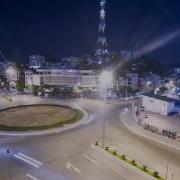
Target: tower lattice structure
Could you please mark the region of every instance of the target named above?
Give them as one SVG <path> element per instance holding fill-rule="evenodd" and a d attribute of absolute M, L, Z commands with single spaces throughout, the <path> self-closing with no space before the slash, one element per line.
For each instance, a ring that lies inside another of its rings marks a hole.
<path fill-rule="evenodd" d="M 106 64 L 109 60 L 108 55 L 109 55 L 107 47 L 106 30 L 106 0 L 100 0 L 100 16 L 99 29 L 98 33 L 97 48 L 95 53 L 96 61 L 99 64 Z"/>

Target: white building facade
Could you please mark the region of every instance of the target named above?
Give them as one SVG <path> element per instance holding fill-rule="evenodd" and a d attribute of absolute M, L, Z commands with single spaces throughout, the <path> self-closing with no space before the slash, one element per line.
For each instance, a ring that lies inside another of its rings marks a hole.
<path fill-rule="evenodd" d="M 95 72 L 90 70 L 73 70 L 55 69 L 38 69 L 34 72 L 30 70 L 26 71 L 25 72 L 25 84 L 28 85 L 34 85 L 39 86 L 45 84 L 43 85 L 61 86 L 74 87 L 78 86 L 84 88 L 98 89 L 99 85 L 99 77 L 98 73 Z"/>
<path fill-rule="evenodd" d="M 171 99 L 159 96 L 151 95 L 143 95 L 142 104 L 145 110 L 148 111 L 161 114 L 162 115 L 166 115 L 166 116 L 174 112 L 175 112 L 175 102 Z"/>

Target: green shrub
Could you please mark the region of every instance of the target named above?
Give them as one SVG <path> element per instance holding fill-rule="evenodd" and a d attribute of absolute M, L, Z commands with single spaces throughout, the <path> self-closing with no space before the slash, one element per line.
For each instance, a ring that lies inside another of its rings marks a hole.
<path fill-rule="evenodd" d="M 113 155 L 117 156 L 115 155 L 117 155 L 117 151 L 113 151 Z"/>
<path fill-rule="evenodd" d="M 134 160 L 132 160 L 132 164 L 135 165 L 136 165 L 136 161 Z"/>
<path fill-rule="evenodd" d="M 156 178 L 159 177 L 159 174 L 156 170 L 153 174 L 155 178 L 156 176 Z"/>
<path fill-rule="evenodd" d="M 143 171 L 147 171 L 147 166 L 145 165 L 143 165 Z"/>
<path fill-rule="evenodd" d="M 108 151 L 109 149 L 109 147 L 105 147 L 105 150 Z"/>
<path fill-rule="evenodd" d="M 95 145 L 98 146 L 100 144 L 97 142 L 95 142 Z"/>
<path fill-rule="evenodd" d="M 126 156 L 124 155 L 122 155 L 122 159 L 125 160 L 126 160 Z"/>

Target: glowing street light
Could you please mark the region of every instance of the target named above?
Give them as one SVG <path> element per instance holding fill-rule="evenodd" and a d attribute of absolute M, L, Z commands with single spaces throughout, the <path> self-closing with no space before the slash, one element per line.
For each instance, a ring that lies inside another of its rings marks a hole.
<path fill-rule="evenodd" d="M 103 92 L 104 98 L 105 104 L 106 102 L 108 93 L 108 89 L 112 87 L 113 81 L 113 72 L 108 70 L 106 70 L 102 72 L 99 79 L 100 83 L 100 87 L 102 94 Z"/>
<path fill-rule="evenodd" d="M 112 71 L 106 70 L 102 72 L 99 79 L 100 83 L 100 87 L 101 89 L 104 93 L 104 104 L 106 104 L 107 99 L 108 89 L 111 88 L 111 87 L 113 83 L 113 75 Z M 105 143 L 106 129 L 106 123 L 105 118 L 103 118 L 103 122 L 102 135 L 102 144 L 103 148 L 105 147 Z"/>
<path fill-rule="evenodd" d="M 10 101 L 12 101 L 11 89 L 11 85 L 16 72 L 14 68 L 13 67 L 9 67 L 6 71 L 7 78 L 9 81 L 10 91 L 9 89 L 10 97 Z"/>
<path fill-rule="evenodd" d="M 15 69 L 13 67 L 9 67 L 6 71 L 6 73 L 9 77 L 13 77 L 15 74 Z"/>
<path fill-rule="evenodd" d="M 107 71 L 103 71 L 100 76 L 100 82 L 101 88 L 108 88 L 111 84 L 112 86 L 113 78 L 113 73 L 111 71 L 105 70 Z"/>

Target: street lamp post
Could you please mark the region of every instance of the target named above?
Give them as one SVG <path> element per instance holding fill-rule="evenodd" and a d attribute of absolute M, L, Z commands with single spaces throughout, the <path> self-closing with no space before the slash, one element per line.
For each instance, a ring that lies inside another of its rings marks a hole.
<path fill-rule="evenodd" d="M 111 71 L 107 71 L 107 69 L 105 72 L 104 70 L 100 76 L 100 86 L 102 93 L 103 91 L 104 99 L 104 106 L 107 102 L 107 96 L 109 87 L 112 85 L 113 79 L 113 73 Z M 103 122 L 102 135 L 102 146 L 104 149 L 105 145 L 106 129 L 106 122 L 105 118 L 103 118 Z"/>
<path fill-rule="evenodd" d="M 166 169 L 165 180 L 169 179 L 168 178 L 169 167 L 170 161 L 170 143 L 173 136 L 171 133 L 170 137 L 166 137 L 165 139 L 167 140 L 167 160 Z"/>
<path fill-rule="evenodd" d="M 170 144 L 170 140 L 168 139 L 167 138 L 168 143 L 167 152 L 167 160 L 166 171 L 165 180 L 169 179 L 168 178 L 169 162 L 170 162 L 170 151 L 169 153 L 170 149 L 170 146 L 169 148 Z"/>
<path fill-rule="evenodd" d="M 15 74 L 15 69 L 13 67 L 9 67 L 6 71 L 7 78 L 9 79 L 9 91 L 10 101 L 12 101 L 11 87 L 11 84 L 13 80 L 13 78 Z"/>

